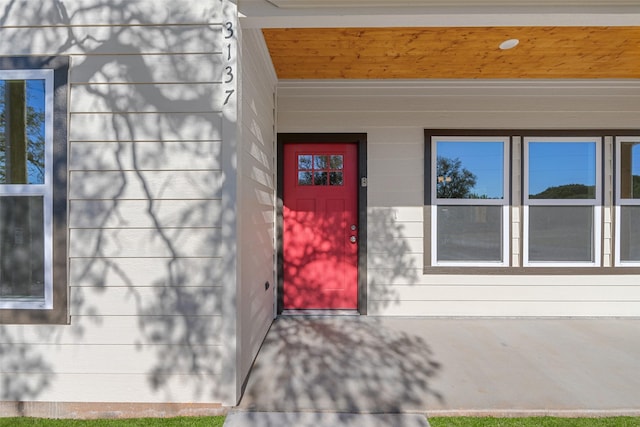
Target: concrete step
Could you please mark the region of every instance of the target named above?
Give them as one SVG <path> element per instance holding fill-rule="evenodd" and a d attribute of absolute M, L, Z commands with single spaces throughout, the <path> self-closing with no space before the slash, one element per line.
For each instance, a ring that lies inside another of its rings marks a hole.
<path fill-rule="evenodd" d="M 308 427 L 417 427 L 430 427 L 425 415 L 415 414 L 364 414 L 320 412 L 256 412 L 231 410 L 227 416 L 224 427 Z"/>

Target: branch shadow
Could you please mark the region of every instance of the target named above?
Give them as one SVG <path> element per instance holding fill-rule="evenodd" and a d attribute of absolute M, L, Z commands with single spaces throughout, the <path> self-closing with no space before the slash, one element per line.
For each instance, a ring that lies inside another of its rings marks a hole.
<path fill-rule="evenodd" d="M 374 317 L 316 317 L 291 316 L 278 318 L 272 326 L 254 366 L 240 408 L 256 411 L 334 411 L 348 413 L 397 413 L 424 410 L 432 400 L 440 402 L 445 398 L 430 385 L 441 367 L 428 344 L 419 337 L 387 328 Z"/>
<path fill-rule="evenodd" d="M 40 399 L 61 387 L 55 383 L 73 371 L 69 364 L 48 357 L 46 348 L 88 348 L 92 346 L 128 346 L 131 350 L 121 352 L 103 371 L 98 365 L 86 373 L 139 374 L 147 384 L 135 383 L 125 399 L 149 399 L 135 391 L 145 390 L 161 401 L 221 402 L 222 380 L 222 273 L 234 267 L 221 234 L 234 217 L 225 214 L 220 188 L 225 184 L 220 164 L 220 118 L 215 105 L 218 89 L 219 54 L 199 48 L 218 35 L 219 28 L 209 23 L 213 15 L 220 16 L 220 10 L 203 5 L 200 11 L 184 12 L 178 1 L 155 14 L 133 2 L 117 0 L 92 1 L 90 7 L 56 0 L 49 3 L 32 2 L 18 8 L 13 1 L 4 8 L 0 24 L 18 26 L 40 20 L 56 24 L 34 30 L 34 37 L 25 37 L 20 28 L 3 29 L 5 43 L 13 44 L 17 53 L 38 51 L 43 45 L 60 47 L 49 55 L 74 53 L 71 88 L 69 217 L 70 301 L 70 325 L 34 327 L 41 339 L 20 338 L 30 326 L 0 325 L 0 345 L 1 399 L 19 402 Z M 118 26 L 85 27 L 94 17 L 102 22 L 119 22 Z M 200 12 L 198 24 L 182 24 L 179 17 L 190 14 L 189 21 Z M 114 329 L 123 322 L 132 327 L 114 335 Z"/>

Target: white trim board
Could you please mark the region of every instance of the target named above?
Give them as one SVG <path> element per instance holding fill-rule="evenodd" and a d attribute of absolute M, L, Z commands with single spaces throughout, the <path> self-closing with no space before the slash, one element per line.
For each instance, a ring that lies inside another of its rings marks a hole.
<path fill-rule="evenodd" d="M 484 26 L 634 26 L 640 24 L 640 5 L 634 0 L 576 0 L 556 6 L 557 2 L 550 0 L 533 1 L 529 0 L 516 0 L 508 2 L 504 0 L 475 1 L 471 0 L 431 0 L 425 0 L 420 4 L 415 0 L 386 1 L 383 6 L 382 0 L 364 0 L 364 4 L 357 0 L 342 2 L 331 0 L 325 3 L 314 0 L 303 7 L 279 7 L 267 0 L 244 0 L 239 6 L 241 25 L 245 28 L 317 28 L 356 27 L 450 27 L 461 26 L 465 27 Z M 284 4 L 293 4 L 292 0 L 282 0 Z"/>

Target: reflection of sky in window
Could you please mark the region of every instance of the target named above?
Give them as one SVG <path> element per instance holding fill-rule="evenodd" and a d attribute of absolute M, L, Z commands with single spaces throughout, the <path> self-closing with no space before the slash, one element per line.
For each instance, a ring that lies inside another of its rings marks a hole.
<path fill-rule="evenodd" d="M 596 183 L 596 142 L 539 142 L 531 141 L 529 145 L 529 194 L 533 195 L 538 194 L 551 187 L 573 184 L 580 184 L 593 187 Z"/>
<path fill-rule="evenodd" d="M 631 150 L 632 162 L 632 175 L 635 175 L 640 176 L 640 143 L 634 143 Z"/>
<path fill-rule="evenodd" d="M 445 157 L 453 160 L 457 158 L 461 161 L 461 168 L 465 168 L 475 175 L 476 179 L 476 184 L 470 192 L 480 196 L 486 196 L 489 198 L 503 198 L 504 160 L 504 149 L 503 142 L 484 141 L 480 142 L 456 141 L 437 141 L 437 156 Z"/>
<path fill-rule="evenodd" d="M 38 114 L 44 114 L 45 108 L 45 80 L 39 79 L 30 79 L 26 81 L 26 98 L 27 108 Z M 28 136 L 29 142 L 28 149 L 30 152 L 30 156 L 38 159 L 44 163 L 44 143 L 45 125 L 44 120 L 40 120 L 39 126 L 28 129 Z M 42 170 L 30 161 L 27 165 L 28 182 L 31 184 L 40 184 L 44 183 L 44 170 Z M 4 92 L 5 86 L 5 80 L 0 80 L 0 91 L 3 94 L 0 100 L 0 106 L 3 110 L 5 106 Z M 5 130 L 4 126 L 0 126 L 0 134 L 4 134 Z M 33 141 L 41 141 L 41 144 L 34 144 Z M 3 163 L 0 167 L 5 168 Z"/>

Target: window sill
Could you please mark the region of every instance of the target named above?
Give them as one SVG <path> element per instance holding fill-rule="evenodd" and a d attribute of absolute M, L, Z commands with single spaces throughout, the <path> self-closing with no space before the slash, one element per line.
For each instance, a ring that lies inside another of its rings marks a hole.
<path fill-rule="evenodd" d="M 640 267 L 558 267 L 491 267 L 469 266 L 460 267 L 456 266 L 447 267 L 441 266 L 428 266 L 423 268 L 423 275 L 636 275 L 640 274 Z"/>

